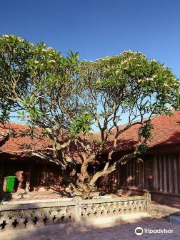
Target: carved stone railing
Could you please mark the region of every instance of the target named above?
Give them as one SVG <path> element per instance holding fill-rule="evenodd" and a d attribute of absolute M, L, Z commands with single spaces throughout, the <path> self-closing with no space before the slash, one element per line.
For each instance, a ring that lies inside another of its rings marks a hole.
<path fill-rule="evenodd" d="M 27 228 L 31 226 L 42 226 L 50 224 L 58 224 L 66 222 L 75 222 L 95 217 L 114 216 L 133 213 L 138 212 L 148 212 L 150 198 L 148 194 L 145 196 L 136 196 L 124 198 L 119 197 L 117 198 L 103 198 L 87 200 L 81 200 L 80 198 L 76 198 L 71 201 L 64 202 L 60 201 L 44 203 L 25 204 L 3 205 L 0 206 L 0 231 L 4 231 L 8 229 Z"/>
<path fill-rule="evenodd" d="M 142 197 L 122 198 L 102 199 L 90 200 L 82 201 L 81 206 L 81 216 L 84 220 L 85 219 L 92 217 L 110 216 L 126 214 L 130 213 L 141 212 L 146 212 L 147 210 L 147 198 L 143 196 Z"/>
<path fill-rule="evenodd" d="M 75 202 L 71 201 L 73 202 L 64 203 L 60 202 L 55 202 L 39 204 L 14 205 L 0 206 L 0 222 L 1 230 L 5 229 L 22 228 L 26 228 L 30 226 L 39 226 L 58 223 L 65 222 L 75 221 L 74 212 L 75 206 Z"/>

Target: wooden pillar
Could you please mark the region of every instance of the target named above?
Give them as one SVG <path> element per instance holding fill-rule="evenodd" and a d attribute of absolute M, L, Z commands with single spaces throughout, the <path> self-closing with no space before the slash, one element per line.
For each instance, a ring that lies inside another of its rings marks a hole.
<path fill-rule="evenodd" d="M 141 189 L 142 177 L 141 164 L 141 163 L 139 160 L 137 164 L 138 164 L 138 189 Z"/>
<path fill-rule="evenodd" d="M 164 157 L 163 161 L 164 169 L 164 192 L 167 193 L 167 168 L 166 155 L 162 156 Z"/>
<path fill-rule="evenodd" d="M 180 194 L 180 154 L 178 154 L 178 165 L 177 170 L 178 170 L 177 174 L 178 178 L 178 194 Z"/>
<path fill-rule="evenodd" d="M 170 160 L 172 160 L 169 154 L 168 159 L 168 163 L 169 175 L 168 173 L 169 177 L 169 192 L 172 193 L 172 161 Z"/>
<path fill-rule="evenodd" d="M 144 170 L 144 160 L 142 163 L 142 189 L 144 189 L 144 175 L 145 177 Z"/>
<path fill-rule="evenodd" d="M 132 185 L 132 178 L 131 180 L 132 174 L 131 167 L 132 163 L 132 159 L 129 163 L 129 167 L 128 165 L 129 169 L 129 175 L 128 173 L 129 184 L 130 188 Z"/>
<path fill-rule="evenodd" d="M 151 158 L 152 157 L 148 157 L 147 161 L 148 159 L 148 189 L 149 191 L 153 190 L 153 162 Z"/>
<path fill-rule="evenodd" d="M 146 189 L 148 188 L 147 185 L 148 187 L 148 182 L 147 169 L 147 159 L 145 159 L 144 164 L 144 189 L 148 190 Z"/>
<path fill-rule="evenodd" d="M 126 168 L 126 186 L 129 186 L 128 182 L 128 178 L 129 166 L 128 162 L 125 164 Z"/>
<path fill-rule="evenodd" d="M 136 161 L 137 160 L 133 159 L 133 177 L 134 181 L 133 186 L 136 186 Z"/>
<path fill-rule="evenodd" d="M 159 181 L 160 187 L 159 185 L 160 189 L 160 192 L 162 192 L 163 188 L 163 178 L 162 165 L 162 155 L 160 155 L 159 158 L 159 175 L 160 183 Z"/>
<path fill-rule="evenodd" d="M 139 188 L 139 163 L 136 159 L 136 187 Z"/>
<path fill-rule="evenodd" d="M 177 174 L 178 168 L 177 170 L 178 163 L 177 165 L 178 157 L 176 154 L 173 159 L 174 172 L 173 170 L 174 174 L 174 181 L 175 193 L 178 194 L 178 178 Z"/>
<path fill-rule="evenodd" d="M 4 174 L 4 163 L 2 160 L 1 164 L 0 173 L 0 193 L 3 192 L 3 188 Z"/>
<path fill-rule="evenodd" d="M 144 178 L 143 173 L 143 162 L 140 162 L 139 165 L 139 170 L 140 168 L 139 172 L 140 170 L 139 179 L 139 184 L 140 182 L 139 187 L 141 189 L 143 189 L 143 176 Z"/>
<path fill-rule="evenodd" d="M 157 192 L 158 188 L 158 176 L 157 163 L 157 155 L 154 155 L 154 188 Z"/>
<path fill-rule="evenodd" d="M 120 181 L 121 177 L 120 170 L 121 170 L 121 166 L 119 162 L 117 164 L 117 181 L 118 189 L 121 185 Z"/>
<path fill-rule="evenodd" d="M 31 178 L 31 171 L 32 167 L 31 164 L 28 168 L 28 170 L 25 174 L 25 178 L 26 184 L 25 188 L 26 192 L 29 192 L 30 190 L 31 184 L 30 186 Z"/>

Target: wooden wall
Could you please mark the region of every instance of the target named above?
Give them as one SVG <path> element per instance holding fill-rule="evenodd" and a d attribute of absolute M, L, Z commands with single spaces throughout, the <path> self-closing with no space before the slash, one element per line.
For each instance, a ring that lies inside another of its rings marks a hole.
<path fill-rule="evenodd" d="M 51 165 L 43 164 L 42 165 L 38 164 L 40 165 L 34 165 L 31 169 L 31 187 L 49 187 L 51 188 L 56 187 L 57 184 L 60 188 L 59 184 L 60 186 L 62 182 L 62 175 L 59 167 L 55 165 Z"/>
<path fill-rule="evenodd" d="M 63 186 L 63 182 L 62 175 L 60 169 L 60 168 L 55 165 L 45 164 L 32 164 L 29 162 L 23 161 L 25 162 L 7 161 L 1 162 L 0 160 L 0 192 L 2 191 L 3 185 L 4 177 L 9 176 L 14 176 L 17 171 L 30 172 L 30 185 L 31 190 L 37 190 L 42 187 L 50 188 L 50 189 L 58 191 L 59 190 L 64 187 Z M 25 188 L 25 184 L 26 178 L 25 176 L 23 184 L 23 188 Z"/>
<path fill-rule="evenodd" d="M 134 160 L 129 162 L 125 165 L 121 165 L 118 169 L 116 173 L 115 173 L 119 183 L 119 187 L 125 187 L 143 189 L 147 189 L 151 191 L 154 191 L 166 193 L 180 194 L 180 154 L 158 154 L 154 155 L 148 155 L 144 157 L 143 162 L 139 160 Z"/>
<path fill-rule="evenodd" d="M 109 192 L 115 187 L 122 188 L 133 188 L 142 190 L 147 189 L 150 191 L 165 193 L 176 194 L 180 194 L 180 154 L 157 154 L 155 155 L 147 155 L 143 158 L 143 162 L 139 160 L 134 160 L 129 162 L 125 165 L 120 165 L 117 171 L 110 175 L 101 182 L 98 184 L 105 187 L 110 186 Z M 58 188 L 63 185 L 62 180 L 60 169 L 56 165 L 36 164 L 31 167 L 31 187 L 35 187 L 46 186 Z M 4 177 L 10 175 L 14 175 L 16 171 L 22 170 L 26 170 L 27 164 L 23 164 L 15 162 L 4 162 L 3 165 L 0 161 L 0 184 L 2 189 L 2 181 Z"/>

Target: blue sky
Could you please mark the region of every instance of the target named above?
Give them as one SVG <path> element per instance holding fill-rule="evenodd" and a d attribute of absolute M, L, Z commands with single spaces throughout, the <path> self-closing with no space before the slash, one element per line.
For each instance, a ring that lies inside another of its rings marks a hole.
<path fill-rule="evenodd" d="M 38 42 L 42 40 L 47 44 L 65 54 L 68 50 L 79 51 L 81 59 L 93 60 L 102 57 L 116 55 L 126 50 L 131 49 L 135 51 L 141 51 L 149 57 L 154 58 L 170 67 L 177 76 L 180 77 L 180 1 L 178 0 L 50 0 L 6 0 L 0 2 L 0 33 L 5 34 L 16 34 L 20 36 L 25 37 L 30 41 L 34 42 Z"/>

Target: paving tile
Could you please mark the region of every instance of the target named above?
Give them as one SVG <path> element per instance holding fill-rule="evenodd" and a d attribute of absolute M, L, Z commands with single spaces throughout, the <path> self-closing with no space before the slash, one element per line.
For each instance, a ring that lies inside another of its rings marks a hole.
<path fill-rule="evenodd" d="M 50 234 L 42 235 L 44 234 L 36 235 L 30 236 L 21 240 L 137 240 L 145 240 L 143 239 L 152 240 L 180 240 L 180 227 L 174 224 L 168 222 L 164 220 L 160 219 L 149 218 L 149 219 L 142 220 L 132 223 L 125 223 L 112 227 L 106 227 L 105 225 L 96 227 L 81 227 L 77 228 L 69 227 L 63 230 L 59 231 Z M 153 234 L 144 233 L 138 237 L 135 233 L 135 229 L 137 226 L 154 230 L 157 229 L 172 229 L 174 233 L 151 233 Z"/>

